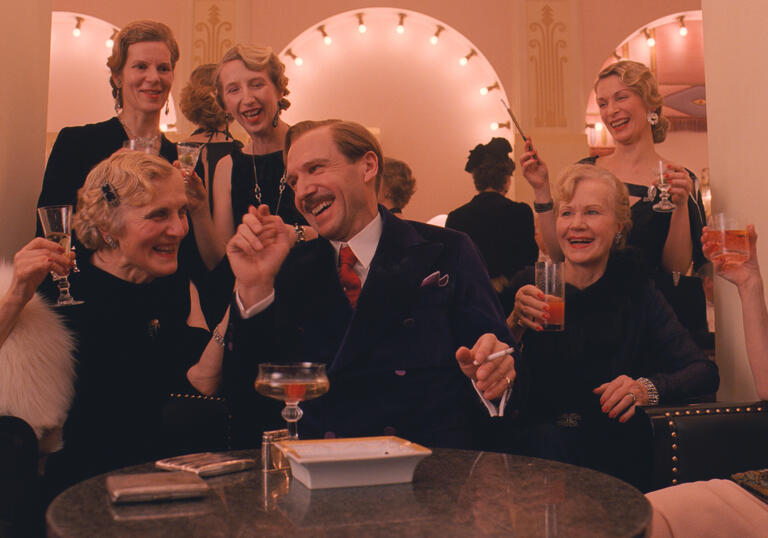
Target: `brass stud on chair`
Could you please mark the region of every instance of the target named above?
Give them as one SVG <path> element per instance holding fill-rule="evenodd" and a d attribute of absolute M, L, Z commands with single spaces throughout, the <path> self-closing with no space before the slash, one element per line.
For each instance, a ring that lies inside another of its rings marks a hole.
<path fill-rule="evenodd" d="M 669 412 L 665 412 L 665 417 L 670 417 L 671 415 L 671 413 Z"/>
<path fill-rule="evenodd" d="M 677 467 L 673 467 L 672 470 L 672 472 L 676 474 L 678 471 Z"/>
<path fill-rule="evenodd" d="M 677 462 L 678 461 L 678 457 L 677 456 L 673 456 L 672 459 L 673 462 Z"/>
<path fill-rule="evenodd" d="M 737 412 L 741 412 L 741 408 L 736 408 L 736 412 L 739 413 Z"/>
<path fill-rule="evenodd" d="M 678 483 L 677 479 L 673 479 L 672 482 L 673 485 L 676 485 Z"/>
<path fill-rule="evenodd" d="M 681 414 L 681 412 L 679 411 L 675 411 L 675 416 L 680 416 Z"/>
<path fill-rule="evenodd" d="M 707 414 L 711 414 L 711 409 L 706 409 L 705 412 Z"/>
<path fill-rule="evenodd" d="M 677 432 L 673 431 L 672 431 L 670 435 L 672 436 L 670 437 L 676 438 L 677 436 Z"/>
<path fill-rule="evenodd" d="M 669 421 L 668 424 L 670 427 L 674 427 L 674 421 Z"/>
<path fill-rule="evenodd" d="M 701 414 L 701 410 L 696 409 L 698 410 L 695 411 L 696 416 L 697 415 Z"/>
<path fill-rule="evenodd" d="M 686 410 L 685 413 L 685 415 L 689 415 L 691 414 L 689 410 Z"/>
<path fill-rule="evenodd" d="M 748 412 L 752 412 L 752 408 L 751 407 L 747 407 L 746 410 Z"/>
<path fill-rule="evenodd" d="M 677 444 L 672 444 L 672 450 L 677 450 L 678 447 Z"/>

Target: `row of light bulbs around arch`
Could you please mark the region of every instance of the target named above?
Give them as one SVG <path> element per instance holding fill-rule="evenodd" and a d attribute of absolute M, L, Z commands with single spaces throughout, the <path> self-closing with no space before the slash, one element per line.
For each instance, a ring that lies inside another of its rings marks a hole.
<path fill-rule="evenodd" d="M 80 37 L 82 33 L 82 25 L 85 19 L 81 16 L 75 16 L 76 22 L 75 27 L 72 32 L 74 37 Z M 105 42 L 105 46 L 111 50 L 114 45 L 114 39 L 117 35 L 119 31 L 117 28 L 113 28 L 112 34 L 110 36 Z"/>
<path fill-rule="evenodd" d="M 646 27 L 641 31 L 645 38 L 647 46 L 651 48 L 655 47 L 656 43 L 655 34 L 655 29 Z M 688 29 L 685 24 L 685 15 L 679 15 L 677 18 L 679 26 L 678 32 L 681 37 L 686 37 L 688 34 Z"/>
<path fill-rule="evenodd" d="M 327 31 L 323 23 L 315 29 L 320 33 L 325 45 L 330 46 L 334 41 Z M 404 13 L 398 13 L 398 23 L 395 28 L 395 32 L 401 35 L 405 33 L 405 18 L 408 16 Z M 439 41 L 439 36 L 446 28 L 438 24 L 434 33 L 429 38 L 429 42 L 433 45 L 437 45 Z M 466 66 L 472 57 L 477 56 L 477 51 L 472 47 L 468 54 L 459 58 L 458 63 L 462 66 Z M 479 93 L 484 96 L 494 90 L 500 90 L 500 83 L 497 81 L 490 85 L 481 87 Z M 295 64 L 300 67 L 304 62 L 303 58 L 294 53 L 290 47 L 284 54 L 292 59 Z M 362 34 L 367 32 L 367 28 L 364 22 L 364 13 L 357 13 L 356 16 L 358 23 L 358 32 Z M 510 128 L 510 121 L 505 122 L 493 122 L 490 126 L 491 130 L 497 130 L 501 128 Z"/>
<path fill-rule="evenodd" d="M 321 34 L 323 41 L 326 46 L 330 46 L 333 42 L 332 38 L 326 30 L 325 24 L 321 24 L 315 29 Z M 398 23 L 395 28 L 395 32 L 401 35 L 405 33 L 405 19 L 408 15 L 404 13 L 397 13 Z M 434 34 L 429 37 L 429 42 L 433 45 L 438 45 L 440 34 L 445 30 L 444 26 L 437 24 Z M 355 13 L 358 23 L 358 32 L 362 34 L 367 33 L 367 27 L 364 21 L 364 13 Z M 472 47 L 468 54 L 459 58 L 458 63 L 462 66 L 466 66 L 471 58 L 477 55 L 477 51 Z M 284 53 L 292 59 L 297 66 L 303 65 L 303 59 L 297 55 L 290 48 Z"/>

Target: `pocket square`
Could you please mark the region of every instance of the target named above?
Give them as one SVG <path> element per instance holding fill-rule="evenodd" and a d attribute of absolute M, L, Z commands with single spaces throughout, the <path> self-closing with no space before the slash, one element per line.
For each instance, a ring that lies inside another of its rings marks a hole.
<path fill-rule="evenodd" d="M 449 281 L 449 275 L 447 274 L 441 275 L 439 271 L 435 271 L 422 280 L 421 287 L 429 287 L 434 286 L 443 287 L 447 285 Z"/>

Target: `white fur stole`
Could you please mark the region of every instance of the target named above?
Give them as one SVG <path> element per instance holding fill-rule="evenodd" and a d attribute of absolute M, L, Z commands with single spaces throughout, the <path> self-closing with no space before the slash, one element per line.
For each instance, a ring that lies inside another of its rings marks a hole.
<path fill-rule="evenodd" d="M 45 430 L 61 427 L 65 420 L 74 395 L 75 361 L 73 354 L 76 341 L 60 317 L 39 295 L 35 295 L 22 310 L 14 327 L 0 349 L 0 414 L 19 416 L 31 425 L 39 439 Z M 14 266 L 0 260 L 0 297 L 4 294 L 11 284 Z"/>

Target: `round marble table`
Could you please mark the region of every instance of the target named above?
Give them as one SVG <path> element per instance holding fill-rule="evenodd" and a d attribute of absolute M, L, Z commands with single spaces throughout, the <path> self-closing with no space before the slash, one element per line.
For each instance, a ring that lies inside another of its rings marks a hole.
<path fill-rule="evenodd" d="M 434 453 L 420 463 L 410 484 L 317 490 L 310 490 L 292 479 L 288 471 L 265 473 L 258 469 L 206 479 L 213 490 L 202 500 L 112 505 L 107 496 L 104 475 L 92 478 L 67 489 L 52 502 L 45 516 L 49 537 L 98 536 L 143 537 L 160 536 L 164 538 L 198 536 L 213 537 L 350 535 L 383 536 L 535 536 L 552 537 L 575 536 L 605 537 L 643 536 L 651 521 L 651 506 L 637 489 L 613 477 L 587 469 L 545 460 L 504 454 L 434 448 Z M 117 471 L 121 473 L 152 471 L 152 464 Z M 257 451 L 243 453 L 258 459 Z"/>

